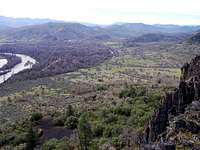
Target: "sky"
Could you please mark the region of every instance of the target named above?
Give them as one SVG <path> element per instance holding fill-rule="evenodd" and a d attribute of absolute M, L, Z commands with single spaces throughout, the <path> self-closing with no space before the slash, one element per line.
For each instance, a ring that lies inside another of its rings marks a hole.
<path fill-rule="evenodd" d="M 70 21 L 85 22 L 99 24 L 110 24 L 118 22 L 142 23 L 151 24 L 169 24 L 192 25 L 200 25 L 200 0 L 0 0 L 0 16 L 16 17 L 25 18 L 23 17 L 34 18 L 48 18 L 52 19 Z"/>

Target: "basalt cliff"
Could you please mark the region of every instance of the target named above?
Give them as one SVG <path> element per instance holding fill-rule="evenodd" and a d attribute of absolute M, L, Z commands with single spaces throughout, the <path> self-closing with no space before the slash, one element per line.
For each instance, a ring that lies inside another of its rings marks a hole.
<path fill-rule="evenodd" d="M 186 63 L 181 69 L 181 76 L 179 86 L 173 91 L 166 93 L 165 97 L 156 111 L 146 126 L 144 135 L 143 139 L 142 150 L 166 150 L 185 149 L 200 150 L 200 56 L 196 56 L 190 63 Z"/>

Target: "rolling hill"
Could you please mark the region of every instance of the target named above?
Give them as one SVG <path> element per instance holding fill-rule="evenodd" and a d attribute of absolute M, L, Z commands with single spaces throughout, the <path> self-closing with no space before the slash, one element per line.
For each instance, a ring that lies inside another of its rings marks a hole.
<path fill-rule="evenodd" d="M 14 28 L 8 31 L 2 32 L 0 34 L 0 40 L 9 41 L 55 41 L 60 40 L 58 41 L 69 40 L 74 40 L 85 39 L 93 37 L 96 35 L 100 36 L 105 31 L 102 31 L 102 29 L 98 27 L 90 27 L 77 23 L 48 23 L 46 24 L 38 25 L 22 27 L 20 28 Z"/>
<path fill-rule="evenodd" d="M 133 37 L 129 38 L 126 40 L 125 39 L 124 45 L 128 47 L 130 47 L 140 44 L 145 43 L 162 42 L 177 42 L 186 41 L 184 40 L 191 36 L 191 34 L 182 33 L 178 34 L 171 34 L 155 33 L 148 33 L 150 34 L 145 34 L 137 37 Z"/>
<path fill-rule="evenodd" d="M 121 37 L 140 36 L 144 34 L 153 33 L 166 33 L 170 34 L 185 33 L 189 33 L 194 32 L 200 29 L 200 26 L 188 26 L 170 25 L 151 25 L 140 23 L 125 23 L 123 24 L 116 24 L 109 26 L 105 27 L 106 31 L 111 34 L 118 37 L 120 36 Z"/>
<path fill-rule="evenodd" d="M 189 34 L 195 32 L 200 29 L 200 26 L 189 26 L 167 25 L 150 25 L 139 23 L 125 23 L 109 25 L 106 26 L 90 25 L 72 22 L 58 22 L 54 20 L 50 20 L 48 19 L 44 20 L 39 19 L 33 20 L 35 19 L 15 19 L 11 18 L 0 17 L 0 42 L 14 42 L 18 41 L 23 42 L 32 41 L 30 42 L 47 41 L 51 41 L 80 40 L 84 39 L 97 40 L 120 39 L 122 39 L 141 36 L 145 34 L 176 34 L 185 33 Z M 5 29 L 1 31 L 1 26 Z M 6 28 L 4 27 L 16 27 L 14 28 Z"/>
<path fill-rule="evenodd" d="M 10 17 L 0 16 L 0 26 L 16 27 L 19 27 L 33 25 L 37 25 L 46 23 L 51 22 L 62 22 L 64 21 L 59 21 L 48 19 L 38 19 L 22 18 L 14 18 Z"/>

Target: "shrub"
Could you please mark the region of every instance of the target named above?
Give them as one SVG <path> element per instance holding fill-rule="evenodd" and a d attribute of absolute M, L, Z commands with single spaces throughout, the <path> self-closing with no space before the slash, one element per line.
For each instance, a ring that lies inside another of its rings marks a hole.
<path fill-rule="evenodd" d="M 128 106 L 119 105 L 121 106 L 117 106 L 114 110 L 114 113 L 119 115 L 123 115 L 129 117 L 131 114 L 131 107 L 127 105 Z"/>
<path fill-rule="evenodd" d="M 17 134 L 17 135 L 14 140 L 13 143 L 14 145 L 18 145 L 26 142 L 27 140 L 27 133 L 20 133 L 22 134 Z"/>
<path fill-rule="evenodd" d="M 112 140 L 112 145 L 114 145 L 117 150 L 121 150 L 123 147 L 124 146 L 125 146 L 122 141 L 119 137 L 113 137 Z"/>
<path fill-rule="evenodd" d="M 97 85 L 97 91 L 104 91 L 108 89 L 105 85 Z"/>
<path fill-rule="evenodd" d="M 68 105 L 67 108 L 65 115 L 66 118 L 71 116 L 75 116 L 75 112 L 73 107 L 71 106 L 73 105 Z"/>
<path fill-rule="evenodd" d="M 94 149 L 98 150 L 99 148 L 99 139 L 93 139 L 90 143 L 88 149 L 89 150 L 96 150 Z"/>
<path fill-rule="evenodd" d="M 70 150 L 71 148 L 70 149 L 70 144 L 68 140 L 65 138 L 64 138 L 60 140 L 54 139 L 54 138 L 47 141 L 42 145 L 41 150 Z"/>
<path fill-rule="evenodd" d="M 18 145 L 14 147 L 13 146 L 13 150 L 26 150 L 26 148 L 27 144 L 25 143 L 23 143 Z"/>
<path fill-rule="evenodd" d="M 7 139 L 5 135 L 1 135 L 0 138 L 0 147 L 4 145 L 9 143 L 9 140 Z"/>
<path fill-rule="evenodd" d="M 35 113 L 32 113 L 30 121 L 31 119 L 32 122 L 37 121 L 41 119 L 42 119 L 42 114 L 38 112 L 33 112 Z"/>
<path fill-rule="evenodd" d="M 57 139 L 51 139 L 47 141 L 42 145 L 41 150 L 55 150 L 57 142 Z"/>
<path fill-rule="evenodd" d="M 56 149 L 57 150 L 71 150 L 72 149 L 70 145 L 71 145 L 67 138 L 62 138 L 61 140 L 57 140 Z"/>
<path fill-rule="evenodd" d="M 103 136 L 106 137 L 111 137 L 112 135 L 112 127 L 110 126 L 106 126 L 106 127 L 103 132 Z"/>
<path fill-rule="evenodd" d="M 57 117 L 53 119 L 53 124 L 56 126 L 64 126 L 64 118 L 62 117 Z"/>
<path fill-rule="evenodd" d="M 104 120 L 104 122 L 108 124 L 108 123 L 112 123 L 117 121 L 118 120 L 117 116 L 111 113 L 111 114 L 108 115 Z"/>
<path fill-rule="evenodd" d="M 108 115 L 111 111 L 110 110 L 106 108 L 102 108 L 99 113 L 99 116 L 104 119 L 104 118 L 108 117 Z"/>
<path fill-rule="evenodd" d="M 28 132 L 26 138 L 27 141 L 25 142 L 27 143 L 26 146 L 26 150 L 33 150 L 34 149 L 37 138 L 36 134 L 33 130 L 32 125 L 31 125 L 28 130 Z"/>
<path fill-rule="evenodd" d="M 95 137 L 99 137 L 103 135 L 104 126 L 101 124 L 97 124 L 93 126 L 93 134 Z"/>
<path fill-rule="evenodd" d="M 134 128 L 139 128 L 143 127 L 147 120 L 148 120 L 152 113 L 153 108 L 150 107 L 143 102 L 141 101 L 137 101 L 136 105 L 133 108 L 131 114 L 131 118 L 130 116 L 129 121 L 130 125 L 134 126 Z"/>
<path fill-rule="evenodd" d="M 106 137 L 108 137 L 119 136 L 120 132 L 121 134 L 122 128 L 118 126 L 106 126 L 103 132 L 103 136 Z"/>
<path fill-rule="evenodd" d="M 129 97 L 133 98 L 137 96 L 145 96 L 147 92 L 146 88 L 142 87 L 137 87 L 129 86 L 131 87 L 122 90 L 119 94 L 119 98 L 124 98 Z"/>
<path fill-rule="evenodd" d="M 131 87 L 132 88 L 123 89 L 119 94 L 119 98 L 133 97 L 135 97 L 137 95 L 136 90 L 135 88 Z"/>
<path fill-rule="evenodd" d="M 67 118 L 65 122 L 65 126 L 68 128 L 73 129 L 77 128 L 78 120 L 78 118 L 73 116 L 71 116 Z"/>
<path fill-rule="evenodd" d="M 119 98 L 124 98 L 129 97 L 129 90 L 127 89 L 123 89 L 119 94 Z"/>
<path fill-rule="evenodd" d="M 91 141 L 93 136 L 92 134 L 91 125 L 88 121 L 88 115 L 89 114 L 85 113 L 81 115 L 79 119 L 78 126 L 79 139 L 80 141 L 81 149 L 88 149 L 89 144 Z"/>
<path fill-rule="evenodd" d="M 143 96 L 147 95 L 148 91 L 146 87 L 137 87 L 136 90 L 137 88 L 136 92 L 137 90 L 136 94 L 137 92 L 137 96 Z"/>

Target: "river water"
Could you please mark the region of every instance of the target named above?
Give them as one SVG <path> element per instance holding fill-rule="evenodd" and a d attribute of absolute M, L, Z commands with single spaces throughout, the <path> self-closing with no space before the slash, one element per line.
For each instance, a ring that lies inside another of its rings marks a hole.
<path fill-rule="evenodd" d="M 15 54 L 16 56 L 21 58 L 21 63 L 20 63 L 15 66 L 7 73 L 3 75 L 0 75 L 0 84 L 1 84 L 7 80 L 14 75 L 22 71 L 27 69 L 31 69 L 32 67 L 36 62 L 36 60 L 29 56 L 21 54 Z M 4 54 L 11 55 L 13 54 L 8 53 L 4 53 Z M 1 61 L 0 63 L 1 65 Z"/>
<path fill-rule="evenodd" d="M 0 68 L 1 68 L 5 65 L 7 64 L 7 59 L 0 59 Z"/>

